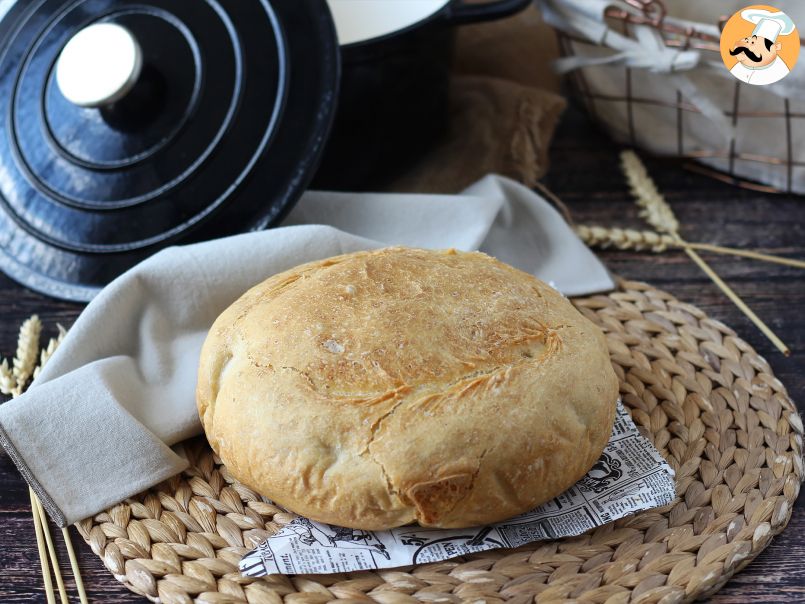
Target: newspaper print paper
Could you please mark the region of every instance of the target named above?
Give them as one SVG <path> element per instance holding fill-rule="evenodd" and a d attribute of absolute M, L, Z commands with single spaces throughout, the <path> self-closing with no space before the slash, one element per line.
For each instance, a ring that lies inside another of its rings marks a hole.
<path fill-rule="evenodd" d="M 670 503 L 675 497 L 674 472 L 648 440 L 642 437 L 619 400 L 616 419 L 611 438 L 600 459 L 587 475 L 561 495 L 529 512 L 493 525 L 463 529 L 437 529 L 411 525 L 385 531 L 367 531 L 332 526 L 299 517 L 284 527 L 280 532 L 264 541 L 240 561 L 241 574 L 254 577 L 276 574 L 322 574 L 404 566 L 439 561 L 471 553 L 498 548 L 513 548 L 535 541 L 573 536 L 631 514 Z"/>

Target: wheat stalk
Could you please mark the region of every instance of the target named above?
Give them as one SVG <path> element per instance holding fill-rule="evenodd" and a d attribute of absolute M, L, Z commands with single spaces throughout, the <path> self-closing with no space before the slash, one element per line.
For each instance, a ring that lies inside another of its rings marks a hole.
<path fill-rule="evenodd" d="M 688 247 L 699 250 L 742 257 L 774 263 L 796 268 L 805 269 L 805 261 L 761 253 L 750 250 L 744 250 L 726 247 L 710 244 L 684 242 Z"/>
<path fill-rule="evenodd" d="M 641 209 L 640 215 L 659 232 L 669 235 L 723 292 L 785 356 L 790 355 L 790 350 L 785 344 L 716 273 L 693 248 L 693 246 L 682 239 L 678 232 L 679 224 L 671 208 L 658 190 L 638 156 L 633 151 L 624 151 L 621 155 L 621 166 L 637 204 Z"/>
<path fill-rule="evenodd" d="M 588 225 L 574 225 L 574 230 L 581 240 L 591 248 L 606 249 L 616 248 L 620 250 L 645 251 L 660 253 L 670 248 L 683 248 L 688 247 L 693 249 L 726 255 L 730 255 L 768 262 L 796 268 L 805 269 L 805 261 L 767 254 L 749 250 L 744 250 L 710 244 L 695 243 L 677 239 L 669 235 L 657 233 L 653 231 L 645 231 Z"/>

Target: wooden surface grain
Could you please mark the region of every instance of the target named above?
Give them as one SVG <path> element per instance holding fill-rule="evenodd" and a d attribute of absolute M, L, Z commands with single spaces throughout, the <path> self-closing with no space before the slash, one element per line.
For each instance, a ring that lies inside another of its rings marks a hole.
<path fill-rule="evenodd" d="M 668 252 L 661 255 L 613 251 L 599 254 L 610 269 L 625 278 L 644 280 L 700 307 L 735 330 L 765 356 L 796 402 L 805 403 L 805 271 L 743 259 L 704 254 L 718 272 L 789 345 L 794 353 L 787 359 L 777 352 L 761 334 L 681 252 Z M 686 170 L 678 161 L 647 159 L 647 167 L 677 213 L 685 239 L 763 251 L 805 259 L 805 198 L 763 194 L 737 189 Z M 578 110 L 572 107 L 564 117 L 551 150 L 552 168 L 544 182 L 567 203 L 578 223 L 640 227 L 641 223 L 618 168 L 618 148 Z M 4 453 L 0 455 L 0 603 L 45 602 L 26 487 Z M 712 599 L 719 604 L 753 602 L 786 603 L 805 602 L 805 508 L 800 497 L 787 530 L 773 541 L 769 548 Z M 55 331 L 55 322 L 70 326 L 82 306 L 53 300 L 26 290 L 0 275 L 0 355 L 13 355 L 18 324 L 32 313 L 38 313 L 49 330 Z M 119 585 L 73 529 L 83 575 L 91 601 L 121 603 L 147 602 Z M 62 569 L 67 569 L 67 557 L 61 550 Z"/>

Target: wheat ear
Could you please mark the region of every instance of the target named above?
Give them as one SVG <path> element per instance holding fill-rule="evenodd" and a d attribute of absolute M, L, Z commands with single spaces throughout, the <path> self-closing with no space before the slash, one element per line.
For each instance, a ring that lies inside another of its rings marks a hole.
<path fill-rule="evenodd" d="M 623 151 L 621 155 L 621 165 L 628 182 L 631 192 L 640 208 L 640 216 L 644 219 L 659 232 L 673 235 L 678 234 L 679 224 L 672 210 L 658 190 L 638 156 L 633 151 Z"/>
<path fill-rule="evenodd" d="M 40 353 L 39 365 L 34 370 L 32 376 L 35 381 L 41 372 L 42 369 L 51 357 L 59 345 L 60 345 L 67 333 L 65 329 L 61 324 L 56 324 L 59 332 L 57 336 L 50 339 L 46 348 L 42 349 Z"/>
<path fill-rule="evenodd" d="M 671 247 L 680 247 L 679 243 L 670 235 L 657 233 L 653 231 L 641 231 L 630 229 L 610 228 L 598 226 L 576 225 L 575 232 L 588 246 L 602 249 L 615 248 L 622 250 L 649 251 L 660 253 Z"/>
<path fill-rule="evenodd" d="M 16 383 L 12 391 L 12 395 L 19 396 L 25 388 L 36 366 L 39 355 L 39 343 L 42 325 L 37 315 L 33 315 L 22 324 L 19 332 L 17 349 L 12 370 Z"/>
<path fill-rule="evenodd" d="M 10 367 L 7 359 L 3 359 L 0 363 L 0 393 L 11 396 L 16 386 L 16 380 Z"/>

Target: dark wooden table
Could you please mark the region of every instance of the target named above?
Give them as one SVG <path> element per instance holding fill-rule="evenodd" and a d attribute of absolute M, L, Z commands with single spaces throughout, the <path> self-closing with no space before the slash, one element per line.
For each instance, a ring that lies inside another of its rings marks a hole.
<path fill-rule="evenodd" d="M 730 326 L 766 357 L 795 401 L 805 405 L 805 271 L 730 257 L 706 255 L 718 272 L 794 351 L 790 358 L 784 358 L 726 298 L 682 253 L 670 252 L 660 255 L 612 251 L 599 254 L 613 271 L 626 278 L 644 280 L 698 306 Z M 688 240 L 758 250 L 805 259 L 805 198 L 763 194 L 737 189 L 683 169 L 679 161 L 647 160 L 648 168 L 680 219 L 683 234 Z M 544 182 L 568 204 L 578 222 L 614 226 L 642 226 L 618 168 L 618 148 L 579 111 L 571 108 L 566 115 L 553 144 L 551 172 Z M 4 453 L 0 457 L 0 602 L 45 602 L 27 488 Z M 800 497 L 789 526 L 747 569 L 736 577 L 712 600 L 719 603 L 770 602 L 805 602 L 805 508 Z M 52 330 L 56 322 L 71 326 L 82 306 L 53 300 L 27 290 L 0 275 L 0 355 L 13 355 L 19 322 L 36 312 Z M 73 529 L 73 535 L 89 597 L 96 602 L 146 602 L 119 585 Z M 68 560 L 62 550 L 60 560 Z"/>

